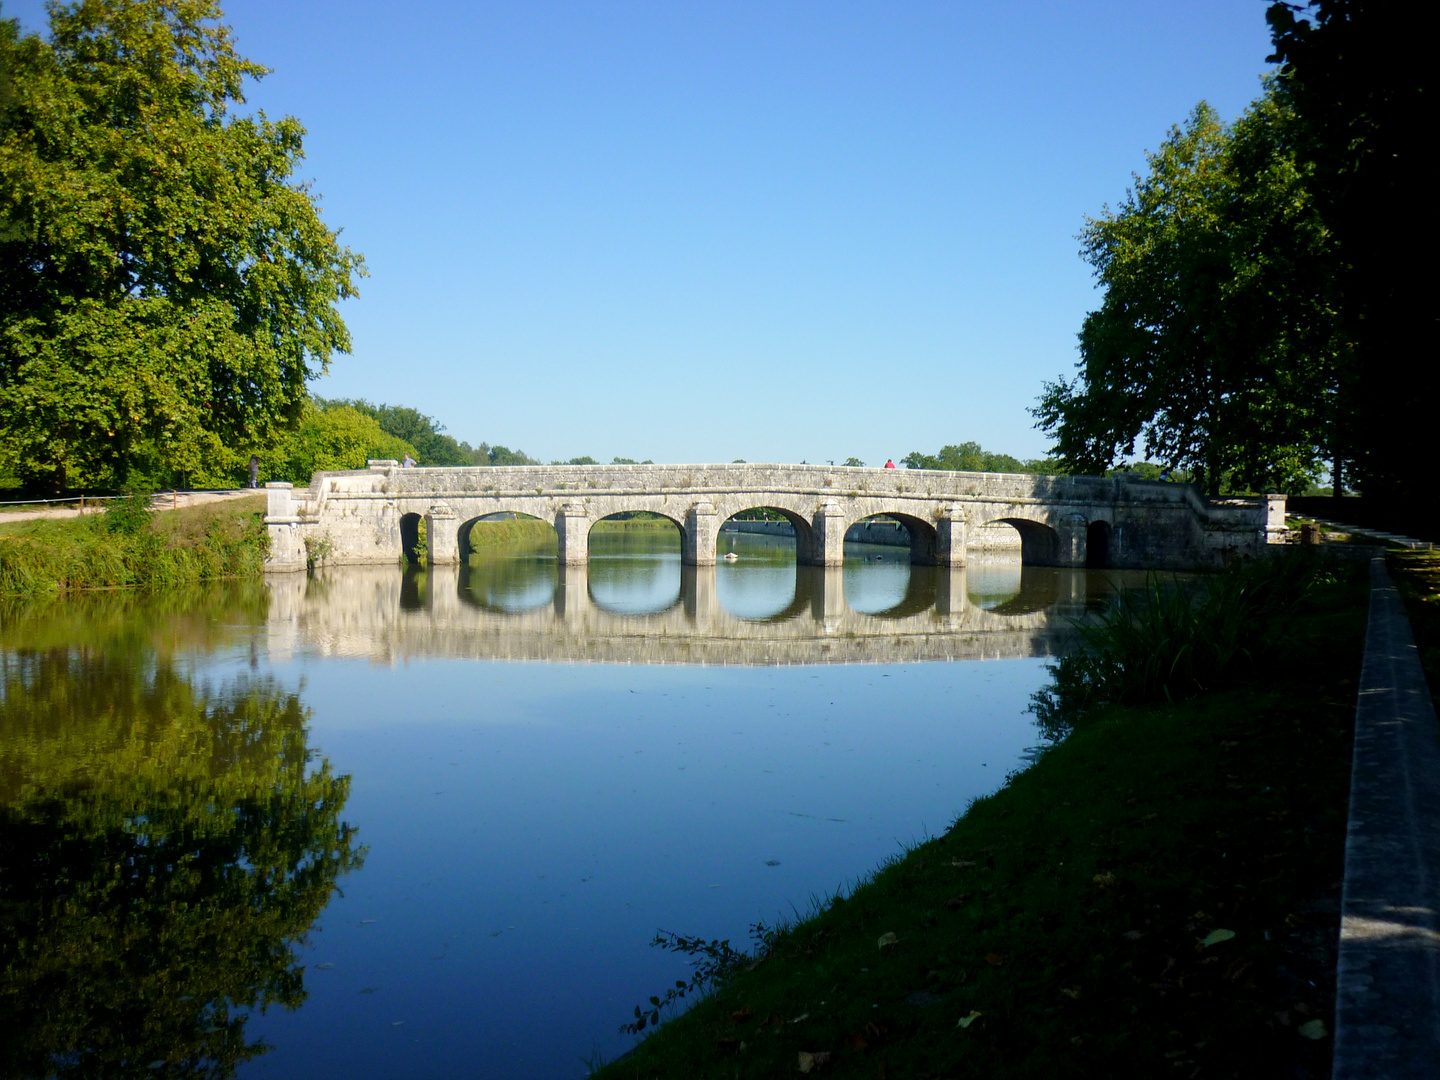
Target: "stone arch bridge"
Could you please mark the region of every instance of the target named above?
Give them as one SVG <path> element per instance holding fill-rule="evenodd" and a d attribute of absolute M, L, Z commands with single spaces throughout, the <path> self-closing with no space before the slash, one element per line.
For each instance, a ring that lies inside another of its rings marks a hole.
<path fill-rule="evenodd" d="M 561 561 L 569 565 L 587 562 L 589 530 L 599 519 L 643 510 L 672 519 L 680 531 L 683 561 L 694 566 L 715 563 L 720 526 L 733 515 L 762 507 L 777 511 L 793 525 L 798 562 L 808 565 L 843 565 L 845 532 L 854 524 L 880 515 L 899 521 L 909 530 L 912 563 L 963 566 L 967 551 L 1018 537 L 1022 559 L 1031 565 L 1185 569 L 1211 568 L 1284 539 L 1284 496 L 1207 501 L 1190 485 L 1108 478 L 790 465 L 635 465 L 402 468 L 392 461 L 375 461 L 365 470 L 317 472 L 306 491 L 285 483 L 267 483 L 271 571 L 302 570 L 318 558 L 330 564 L 396 564 L 420 520 L 425 521 L 428 562 L 440 566 L 467 560 L 470 525 L 494 514 L 516 513 L 554 523 Z"/>

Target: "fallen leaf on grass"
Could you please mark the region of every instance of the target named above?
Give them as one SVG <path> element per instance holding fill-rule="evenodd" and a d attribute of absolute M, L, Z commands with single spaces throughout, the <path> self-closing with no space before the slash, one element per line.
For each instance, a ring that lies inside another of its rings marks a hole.
<path fill-rule="evenodd" d="M 732 1024 L 738 1024 L 742 1023 L 750 1018 L 752 1014 L 751 1008 L 747 1006 L 730 1013 L 730 1020 Z"/>
<path fill-rule="evenodd" d="M 1329 1034 L 1322 1020 L 1315 1019 L 1300 1025 L 1296 1030 L 1298 1034 L 1308 1039 L 1319 1040 L 1326 1038 Z"/>
<path fill-rule="evenodd" d="M 1005 962 L 1005 957 L 1000 954 L 992 952 L 987 954 L 985 958 L 987 963 L 993 966 L 1002 966 Z"/>
<path fill-rule="evenodd" d="M 830 1052 L 806 1052 L 800 1051 L 798 1055 L 798 1071 L 806 1075 L 822 1068 L 830 1061 Z"/>
<path fill-rule="evenodd" d="M 952 897 L 945 902 L 945 907 L 950 910 L 957 910 L 970 898 L 970 894 L 966 893 L 962 893 Z"/>
<path fill-rule="evenodd" d="M 1217 929 L 1212 931 L 1200 942 L 1201 946 L 1207 948 L 1220 943 L 1233 939 L 1236 935 L 1234 931 L 1227 929 Z"/>
<path fill-rule="evenodd" d="M 1081 989 L 1077 986 L 1068 988 L 1061 988 L 1059 992 L 1072 1000 L 1079 1000 L 1081 993 Z"/>
<path fill-rule="evenodd" d="M 897 944 L 899 939 L 895 932 L 887 932 L 880 937 L 877 944 L 880 949 Z"/>
<path fill-rule="evenodd" d="M 809 1018 L 809 1013 L 805 1012 L 790 1021 L 791 1024 L 797 1024 Z"/>
<path fill-rule="evenodd" d="M 977 1019 L 984 1015 L 978 1011 L 972 1011 L 968 1016 L 960 1018 L 957 1023 L 958 1028 L 967 1029 Z"/>
<path fill-rule="evenodd" d="M 1103 887 L 1109 886 L 1114 884 L 1116 879 L 1113 873 L 1107 871 L 1101 873 L 1095 874 L 1092 879 L 1094 883 Z"/>

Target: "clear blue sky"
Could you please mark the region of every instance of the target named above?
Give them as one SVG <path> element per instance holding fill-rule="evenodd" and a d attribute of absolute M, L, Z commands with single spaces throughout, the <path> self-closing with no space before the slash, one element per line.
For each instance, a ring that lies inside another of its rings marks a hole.
<path fill-rule="evenodd" d="M 542 3 L 229 0 L 224 6 L 243 53 L 275 70 L 249 97 L 272 115 L 295 114 L 309 129 L 302 174 L 323 197 L 324 216 L 368 262 L 371 276 L 342 311 L 354 335 L 354 355 L 338 357 L 316 392 L 411 405 L 438 418 L 456 438 L 516 446 L 544 459 L 617 455 L 661 461 L 820 461 L 856 455 L 870 463 L 967 439 L 1024 457 L 1046 450 L 1026 411 L 1045 380 L 1074 369 L 1076 330 L 1098 297 L 1074 239 L 1084 217 L 1119 199 L 1144 158 L 1202 97 L 1230 119 L 1257 95 L 1269 48 L 1262 0 L 967 3 Z M 33 30 L 44 24 L 40 0 L 7 1 L 3 11 Z"/>

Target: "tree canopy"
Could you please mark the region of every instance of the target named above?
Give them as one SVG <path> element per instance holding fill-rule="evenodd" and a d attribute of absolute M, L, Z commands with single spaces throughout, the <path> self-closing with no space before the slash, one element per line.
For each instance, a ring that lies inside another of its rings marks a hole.
<path fill-rule="evenodd" d="M 301 419 L 307 386 L 351 341 L 336 304 L 354 293 L 364 264 L 320 218 L 314 195 L 292 176 L 302 156 L 303 127 L 296 119 L 234 114 L 247 79 L 261 79 L 267 69 L 240 56 L 213 0 L 77 0 L 49 6 L 49 38 L 20 35 L 14 20 L 0 21 L 0 394 L 0 455 L 25 479 L 55 486 L 122 483 L 132 478 L 237 466 Z"/>
<path fill-rule="evenodd" d="M 1294 116 L 1273 88 L 1229 126 L 1204 102 L 1170 133 L 1118 208 L 1086 221 L 1081 248 L 1105 294 L 1100 308 L 1086 316 L 1080 335 L 1080 371 L 1073 380 L 1048 383 L 1033 413 L 1055 441 L 1054 452 L 1069 470 L 1099 474 L 1137 453 L 1191 475 L 1213 494 L 1228 486 L 1251 490 L 1304 489 L 1324 455 L 1334 456 L 1344 424 L 1337 411 L 1342 343 L 1334 313 L 1332 240 L 1317 212 L 1294 153 Z"/>
<path fill-rule="evenodd" d="M 1011 455 L 984 450 L 978 442 L 970 441 L 956 445 L 945 445 L 934 455 L 913 451 L 900 460 L 906 468 L 980 472 L 1052 474 L 1057 471 L 1056 463 L 1047 459 L 1021 460 Z"/>
<path fill-rule="evenodd" d="M 1389 513 L 1412 518 L 1414 529 L 1440 536 L 1440 508 L 1433 497 L 1432 413 L 1440 388 L 1440 368 L 1433 361 L 1437 314 L 1429 273 L 1415 271 L 1435 247 L 1436 216 L 1428 211 L 1433 186 L 1425 133 L 1434 122 L 1426 88 L 1435 70 L 1425 59 L 1436 20 L 1434 5 L 1406 5 L 1380 0 L 1317 0 L 1305 4 L 1273 3 L 1267 11 L 1275 52 L 1269 59 L 1282 63 L 1277 87 L 1296 120 L 1293 145 L 1307 172 L 1307 187 L 1319 215 L 1334 237 L 1333 269 L 1341 330 L 1350 347 L 1343 360 L 1340 410 L 1349 436 L 1339 447 L 1366 495 L 1389 505 Z"/>

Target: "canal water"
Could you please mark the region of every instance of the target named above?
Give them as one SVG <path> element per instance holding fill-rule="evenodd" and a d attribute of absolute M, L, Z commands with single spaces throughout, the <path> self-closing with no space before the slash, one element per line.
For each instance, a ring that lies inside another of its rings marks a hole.
<path fill-rule="evenodd" d="M 1038 739 L 1025 706 L 1075 618 L 1107 601 L 1120 576 L 977 562 L 962 572 L 908 566 L 899 548 L 849 546 L 843 571 L 798 567 L 784 538 L 744 535 L 721 539 L 738 557 L 712 569 L 683 568 L 672 540 L 638 532 L 597 540 L 587 569 L 561 569 L 550 554 L 498 554 L 461 569 L 358 568 L 146 595 L 111 593 L 0 610 L 0 1076 L 573 1078 L 635 1043 L 618 1031 L 636 1005 L 687 975 L 684 958 L 647 945 L 659 929 L 746 944 L 749 927 L 802 915 L 908 845 L 945 830 L 971 800 L 997 789 Z"/>

